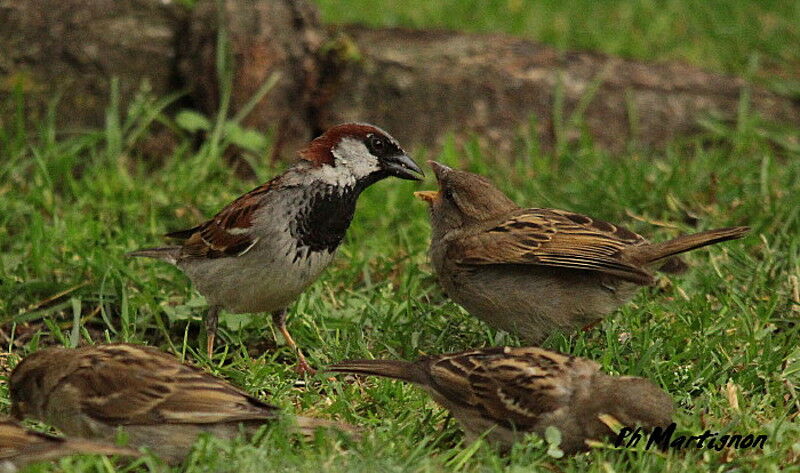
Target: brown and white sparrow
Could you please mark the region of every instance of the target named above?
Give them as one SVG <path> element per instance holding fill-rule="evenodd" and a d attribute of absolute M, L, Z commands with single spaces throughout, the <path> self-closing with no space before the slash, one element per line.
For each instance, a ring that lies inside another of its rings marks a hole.
<path fill-rule="evenodd" d="M 368 186 L 389 176 L 416 181 L 423 172 L 388 133 L 372 125 L 349 123 L 332 127 L 299 152 L 300 162 L 282 174 L 238 198 L 209 220 L 191 229 L 169 233 L 168 237 L 183 240 L 183 245 L 134 251 L 128 255 L 157 258 L 175 265 L 187 275 L 201 294 L 207 298 L 210 308 L 206 318 L 209 356 L 213 349 L 219 311 L 223 309 L 236 313 L 269 312 L 288 343 L 297 350 L 301 370 L 309 370 L 306 362 L 286 328 L 286 309 L 320 274 L 331 261 L 353 217 L 358 197 Z"/>
<path fill-rule="evenodd" d="M 23 468 L 28 464 L 45 461 L 49 461 L 75 454 L 87 454 L 133 456 L 139 456 L 140 453 L 132 449 L 84 439 L 58 437 L 34 431 L 27 429 L 14 420 L 4 416 L 0 416 L 0 472 L 11 472 Z"/>
<path fill-rule="evenodd" d="M 620 226 L 568 211 L 542 208 L 520 208 L 484 177 L 431 162 L 439 184 L 439 191 L 416 192 L 416 195 L 429 203 L 432 231 L 430 254 L 432 265 L 445 292 L 466 310 L 494 327 L 518 334 L 529 343 L 538 344 L 554 332 L 569 332 L 594 324 L 632 298 L 640 287 L 654 283 L 653 269 L 674 274 L 684 271 L 688 266 L 674 255 L 704 246 L 742 237 L 750 230 L 746 227 L 722 228 L 678 237 L 663 243 L 651 243 L 641 236 Z"/>
<path fill-rule="evenodd" d="M 508 448 L 530 431 L 542 435 L 549 426 L 558 428 L 561 433 L 560 449 L 569 454 L 588 448 L 585 440 L 598 440 L 613 432 L 601 415 L 609 415 L 625 426 L 637 425 L 644 428 L 665 427 L 670 424 L 673 410 L 672 401 L 665 392 L 644 378 L 609 376 L 599 370 L 599 365 L 592 361 L 532 347 L 515 348 L 497 347 L 440 355 L 427 356 L 415 362 L 384 360 L 362 360 L 346 361 L 330 366 L 329 371 L 380 376 L 411 382 L 424 388 L 437 403 L 449 410 L 465 431 L 470 442 L 485 433 L 487 441 Z"/>
<path fill-rule="evenodd" d="M 132 447 L 147 447 L 170 463 L 178 463 L 187 455 L 198 436 L 205 431 L 220 438 L 234 438 L 241 430 L 250 431 L 281 417 L 278 408 L 264 403 L 227 382 L 151 347 L 123 344 L 110 344 L 70 349 L 57 347 L 40 350 L 23 359 L 12 372 L 9 381 L 12 414 L 19 419 L 29 417 L 53 425 L 68 435 L 95 439 L 114 439 L 118 428 L 123 427 Z M 353 427 L 335 422 L 296 416 L 294 422 L 301 433 L 310 433 L 321 426 L 352 432 Z"/>

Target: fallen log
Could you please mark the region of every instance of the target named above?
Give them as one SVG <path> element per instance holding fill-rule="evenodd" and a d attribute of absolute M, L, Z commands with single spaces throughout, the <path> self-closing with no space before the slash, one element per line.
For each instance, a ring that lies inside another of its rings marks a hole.
<path fill-rule="evenodd" d="M 245 118 L 243 125 L 274 133 L 276 156 L 291 157 L 299 145 L 330 125 L 344 121 L 366 121 L 381 125 L 410 147 L 421 146 L 435 149 L 445 134 L 476 135 L 500 156 L 514 151 L 514 137 L 532 126 L 545 147 L 561 146 L 586 135 L 603 148 L 618 151 L 633 142 L 646 147 L 662 147 L 673 138 L 697 132 L 699 120 L 712 114 L 734 120 L 743 91 L 749 92 L 751 110 L 771 120 L 800 126 L 800 103 L 733 77 L 712 73 L 679 63 L 643 63 L 591 52 L 564 52 L 527 40 L 507 36 L 406 29 L 374 29 L 353 25 L 323 27 L 312 4 L 299 0 L 200 0 L 192 11 L 162 0 L 0 0 L 0 125 L 12 119 L 10 96 L 19 88 L 24 92 L 29 115 L 39 118 L 55 95 L 60 97 L 55 120 L 65 130 L 102 125 L 112 77 L 119 78 L 121 103 L 124 108 L 143 88 L 158 96 L 181 90 L 188 92 L 182 106 L 191 106 L 212 117 L 222 103 L 216 64 L 219 30 L 223 29 L 233 61 L 230 113 L 235 115 L 274 72 L 281 78 Z"/>
<path fill-rule="evenodd" d="M 742 92 L 749 89 L 752 110 L 771 120 L 800 124 L 800 103 L 757 87 L 751 87 L 743 79 L 708 72 L 679 63 L 646 63 L 590 52 L 563 52 L 531 41 L 500 35 L 482 35 L 453 32 L 398 29 L 374 29 L 346 25 L 341 29 L 358 48 L 358 60 L 345 61 L 327 86 L 327 101 L 318 107 L 323 111 L 321 127 L 347 120 L 364 120 L 382 124 L 404 142 L 433 145 L 447 132 L 476 135 L 494 148 L 510 153 L 515 134 L 526 129 L 533 117 L 540 140 L 546 147 L 575 140 L 585 131 L 601 147 L 618 151 L 632 141 L 648 147 L 661 147 L 675 137 L 697 132 L 699 120 L 713 114 L 724 119 L 735 119 Z"/>

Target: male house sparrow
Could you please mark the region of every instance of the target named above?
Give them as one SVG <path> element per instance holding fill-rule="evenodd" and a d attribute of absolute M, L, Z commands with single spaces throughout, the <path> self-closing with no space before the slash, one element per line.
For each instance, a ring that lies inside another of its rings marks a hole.
<path fill-rule="evenodd" d="M 0 472 L 16 471 L 32 463 L 53 460 L 74 454 L 88 454 L 134 456 L 140 456 L 139 452 L 129 448 L 119 447 L 114 445 L 82 439 L 57 437 L 29 430 L 25 428 L 15 421 L 4 416 L 0 416 Z"/>
<path fill-rule="evenodd" d="M 619 226 L 568 211 L 542 208 L 520 208 L 483 177 L 431 162 L 441 190 L 414 193 L 430 204 L 432 235 L 430 254 L 432 265 L 445 292 L 466 310 L 494 327 L 518 334 L 531 344 L 538 344 L 555 331 L 568 332 L 599 322 L 603 316 L 631 299 L 640 286 L 654 284 L 653 269 L 677 274 L 687 268 L 686 264 L 674 255 L 700 247 L 741 237 L 750 230 L 746 227 L 722 228 L 679 237 L 663 243 L 650 243 L 640 235 Z"/>
<path fill-rule="evenodd" d="M 403 380 L 422 386 L 437 403 L 449 410 L 465 431 L 469 442 L 485 433 L 488 441 L 507 449 L 530 431 L 542 435 L 547 427 L 553 426 L 561 431 L 561 448 L 566 454 L 587 449 L 586 440 L 597 440 L 613 432 L 599 416 L 603 414 L 611 415 L 623 425 L 650 428 L 669 425 L 673 410 L 671 398 L 659 388 L 645 378 L 609 376 L 599 370 L 599 365 L 592 361 L 532 347 L 515 348 L 498 347 L 425 357 L 415 362 L 384 360 L 363 360 L 345 361 L 329 367 L 329 371 L 381 376 Z"/>
<path fill-rule="evenodd" d="M 204 432 L 223 438 L 234 438 L 243 426 L 248 432 L 280 417 L 279 409 L 262 402 L 223 380 L 194 367 L 182 363 L 172 356 L 151 347 L 123 344 L 110 344 L 70 349 L 57 347 L 40 350 L 23 359 L 13 371 L 8 381 L 13 415 L 19 419 L 30 417 L 53 425 L 68 435 L 89 438 L 114 439 L 118 428 L 122 426 L 132 447 L 146 446 L 170 463 L 178 463 L 187 455 L 198 436 Z M 341 430 L 353 430 L 352 426 L 319 419 L 296 417 L 295 422 L 299 432 L 308 433 L 319 427 L 332 427 Z"/>
<path fill-rule="evenodd" d="M 213 349 L 219 311 L 223 309 L 236 313 L 271 312 L 276 325 L 287 341 L 298 353 L 300 370 L 311 371 L 286 328 L 286 309 L 320 274 L 331 261 L 353 217 L 358 195 L 371 184 L 390 176 L 417 181 L 422 171 L 389 134 L 373 125 L 349 123 L 332 127 L 299 152 L 300 162 L 282 174 L 238 198 L 209 220 L 193 228 L 166 234 L 184 241 L 181 246 L 145 249 L 133 252 L 128 255 L 157 258 L 175 265 L 185 273 L 209 302 L 210 308 L 206 318 L 209 357 Z"/>

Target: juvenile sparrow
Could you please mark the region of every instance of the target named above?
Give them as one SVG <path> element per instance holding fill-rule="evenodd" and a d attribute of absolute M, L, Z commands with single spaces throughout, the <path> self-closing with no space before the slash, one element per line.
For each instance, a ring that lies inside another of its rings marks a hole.
<path fill-rule="evenodd" d="M 0 415 L 0 472 L 7 472 L 16 471 L 32 463 L 54 460 L 64 456 L 75 454 L 88 454 L 134 456 L 140 456 L 139 452 L 129 448 L 119 447 L 114 445 L 82 439 L 57 437 L 29 430 L 10 418 Z"/>
<path fill-rule="evenodd" d="M 669 426 L 673 410 L 672 401 L 666 393 L 645 378 L 609 376 L 599 370 L 599 365 L 591 361 L 533 347 L 514 348 L 498 347 L 425 357 L 415 362 L 384 360 L 363 360 L 345 361 L 329 367 L 329 371 L 387 377 L 414 383 L 425 389 L 437 403 L 449 410 L 464 430 L 470 442 L 485 433 L 487 440 L 506 449 L 530 431 L 542 435 L 549 425 L 558 428 L 561 433 L 560 449 L 568 454 L 587 449 L 586 440 L 597 440 L 612 433 L 610 427 L 598 417 L 603 414 L 612 416 L 623 425 L 648 428 Z"/>
<path fill-rule="evenodd" d="M 518 334 L 529 343 L 538 344 L 551 334 L 559 331 L 567 333 L 594 324 L 632 298 L 640 287 L 654 283 L 653 269 L 676 274 L 687 270 L 687 265 L 674 255 L 704 246 L 742 237 L 750 230 L 746 227 L 722 228 L 679 237 L 663 243 L 651 243 L 639 235 L 622 227 L 569 211 L 541 208 L 521 208 L 483 177 L 431 162 L 439 184 L 439 191 L 416 192 L 417 196 L 429 203 L 432 231 L 430 254 L 432 265 L 445 292 L 466 310 L 494 327 Z"/>
<path fill-rule="evenodd" d="M 389 134 L 373 125 L 349 123 L 332 127 L 299 152 L 300 162 L 282 174 L 238 198 L 209 220 L 191 229 L 169 233 L 168 237 L 182 240 L 183 245 L 134 251 L 128 255 L 161 259 L 180 268 L 208 300 L 210 307 L 206 317 L 208 353 L 212 354 L 219 311 L 224 309 L 234 313 L 268 312 L 286 340 L 298 353 L 298 369 L 311 371 L 286 327 L 286 309 L 320 274 L 331 261 L 353 217 L 358 196 L 371 184 L 391 176 L 409 180 L 419 180 L 423 172 Z"/>
<path fill-rule="evenodd" d="M 223 380 L 192 366 L 182 363 L 172 356 L 151 347 L 123 344 L 111 344 L 69 349 L 56 347 L 40 350 L 23 359 L 12 372 L 9 381 L 12 414 L 19 419 L 30 417 L 53 425 L 68 435 L 87 438 L 114 439 L 118 428 L 123 427 L 131 446 L 138 448 L 146 446 L 170 463 L 178 463 L 187 455 L 198 436 L 204 432 L 223 438 L 234 438 L 242 428 L 249 432 L 280 417 L 279 409 L 262 402 Z M 352 432 L 352 426 L 319 419 L 295 417 L 296 429 L 302 433 L 310 433 L 319 427 L 329 427 Z"/>

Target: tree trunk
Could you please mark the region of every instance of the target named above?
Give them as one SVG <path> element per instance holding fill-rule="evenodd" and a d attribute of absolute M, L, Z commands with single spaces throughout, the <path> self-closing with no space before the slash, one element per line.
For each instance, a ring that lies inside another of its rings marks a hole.
<path fill-rule="evenodd" d="M 161 1 L 147 0 L 0 0 L 0 114 L 0 125 L 11 120 L 13 105 L 9 98 L 17 89 L 23 92 L 27 111 L 32 123 L 38 121 L 54 98 L 58 97 L 57 123 L 62 131 L 69 131 L 102 125 L 109 101 L 111 78 L 118 78 L 121 103 L 125 106 L 141 90 L 160 96 L 176 91 L 180 85 L 176 67 L 176 40 L 185 28 L 185 14 L 182 9 Z"/>
<path fill-rule="evenodd" d="M 222 25 L 227 36 L 234 65 L 230 103 L 230 114 L 235 115 L 275 73 L 281 77 L 276 85 L 259 101 L 243 121 L 243 125 L 262 131 L 272 131 L 276 140 L 275 153 L 288 155 L 323 130 L 316 129 L 309 99 L 316 89 L 319 75 L 316 54 L 325 40 L 316 9 L 304 0 L 223 0 L 219 11 L 214 1 L 207 0 L 198 3 L 191 17 L 189 32 L 181 48 L 181 70 L 183 79 L 203 112 L 210 115 L 216 114 L 220 103 L 219 78 L 215 66 L 218 28 Z"/>

